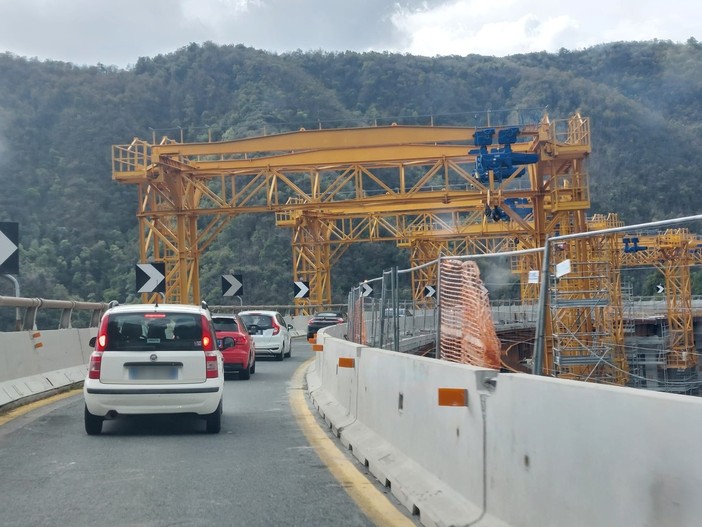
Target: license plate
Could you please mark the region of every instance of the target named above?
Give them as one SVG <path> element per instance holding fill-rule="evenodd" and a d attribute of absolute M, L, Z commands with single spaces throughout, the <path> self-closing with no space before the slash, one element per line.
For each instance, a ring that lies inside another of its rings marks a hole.
<path fill-rule="evenodd" d="M 138 366 L 129 368 L 129 380 L 175 380 L 178 376 L 178 370 L 176 367 L 168 366 Z"/>

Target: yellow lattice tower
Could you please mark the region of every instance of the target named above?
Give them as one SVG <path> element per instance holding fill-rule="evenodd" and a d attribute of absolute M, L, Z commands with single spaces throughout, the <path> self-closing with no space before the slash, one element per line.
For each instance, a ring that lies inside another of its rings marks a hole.
<path fill-rule="evenodd" d="M 665 284 L 667 320 L 670 338 L 669 351 L 666 361 L 666 368 L 681 370 L 695 367 L 698 362 L 694 340 L 690 268 L 700 257 L 700 245 L 702 241 L 698 236 L 690 233 L 688 229 L 670 229 L 658 234 L 637 234 L 638 244 L 647 249 L 635 252 L 624 253 L 622 265 L 636 267 L 647 265 L 654 267 L 664 275 Z"/>

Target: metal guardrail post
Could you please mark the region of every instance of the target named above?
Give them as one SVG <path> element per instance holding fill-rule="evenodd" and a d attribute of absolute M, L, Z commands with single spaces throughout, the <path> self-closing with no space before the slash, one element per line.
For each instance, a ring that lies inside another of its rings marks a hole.
<path fill-rule="evenodd" d="M 73 306 L 62 309 L 61 314 L 59 321 L 59 329 L 66 329 L 71 327 L 71 317 L 73 310 Z"/>
<path fill-rule="evenodd" d="M 535 342 L 533 366 L 532 374 L 542 375 L 544 354 L 545 353 L 544 344 L 547 296 L 549 284 L 550 246 L 550 242 L 547 235 L 544 244 L 544 248 L 541 275 L 541 282 L 539 294 L 538 315 L 535 330 Z"/>
<path fill-rule="evenodd" d="M 391 290 L 393 321 L 393 337 L 394 351 L 400 351 L 399 311 L 399 296 L 398 273 L 398 269 L 396 265 L 391 268 Z"/>
<path fill-rule="evenodd" d="M 21 294 L 20 291 L 20 285 L 18 280 L 14 276 L 9 274 L 5 274 L 4 276 L 9 280 L 13 282 L 15 289 L 15 297 L 19 299 Z M 15 328 L 18 332 L 21 327 L 21 321 L 20 308 L 16 306 L 15 315 Z"/>
<path fill-rule="evenodd" d="M 439 256 L 437 260 L 437 281 L 435 295 L 435 345 L 435 359 L 441 359 L 440 346 L 440 340 L 441 336 L 440 332 L 441 312 L 440 304 L 441 292 L 441 262 L 443 257 Z"/>

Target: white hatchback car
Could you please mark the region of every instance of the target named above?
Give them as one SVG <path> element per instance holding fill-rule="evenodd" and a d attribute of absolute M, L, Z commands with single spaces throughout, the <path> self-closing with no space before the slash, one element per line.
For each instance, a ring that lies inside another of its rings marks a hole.
<path fill-rule="evenodd" d="M 203 302 L 202 306 L 174 304 L 169 305 L 147 304 L 115 306 L 107 310 L 101 320 L 97 336 L 90 340 L 95 349 L 90 358 L 88 373 L 84 383 L 85 408 L 84 413 L 85 431 L 91 435 L 102 433 L 103 420 L 129 414 L 164 414 L 189 413 L 205 417 L 207 433 L 218 433 L 221 428 L 222 403 L 224 384 L 223 360 L 217 342 L 209 310 Z"/>
<path fill-rule="evenodd" d="M 254 340 L 257 357 L 265 355 L 272 356 L 281 361 L 286 357 L 291 357 L 291 335 L 290 330 L 294 327 L 290 324 L 287 324 L 281 314 L 277 311 L 255 310 L 238 312 L 241 319 L 247 327 Z"/>

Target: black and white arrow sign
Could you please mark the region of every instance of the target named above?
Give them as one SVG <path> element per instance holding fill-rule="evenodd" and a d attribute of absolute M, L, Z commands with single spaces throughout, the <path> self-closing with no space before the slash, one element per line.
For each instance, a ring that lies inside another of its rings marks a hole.
<path fill-rule="evenodd" d="M 19 238 L 18 231 L 19 233 L 18 223 L 8 222 L 0 222 L 0 274 L 19 274 L 19 252 L 18 250 Z"/>
<path fill-rule="evenodd" d="M 294 281 L 294 298 L 296 299 L 309 298 L 309 283 L 302 281 Z"/>
<path fill-rule="evenodd" d="M 373 290 L 372 286 L 366 283 L 362 283 L 364 284 L 361 284 L 361 296 L 364 297 L 369 297 L 373 295 Z"/>
<path fill-rule="evenodd" d="M 243 278 L 241 274 L 228 274 L 226 275 L 222 275 L 221 279 L 222 287 L 222 293 L 224 297 L 233 296 L 243 296 Z"/>
<path fill-rule="evenodd" d="M 657 293 L 660 294 L 664 293 L 665 291 L 665 289 L 663 285 L 659 284 L 657 284 Z"/>
<path fill-rule="evenodd" d="M 424 289 L 424 294 L 425 298 L 432 298 L 435 296 L 436 292 L 435 286 L 430 285 L 426 285 Z"/>
<path fill-rule="evenodd" d="M 136 264 L 136 285 L 137 293 L 150 293 L 154 292 L 161 293 L 166 293 L 165 280 L 165 263 L 156 263 Z"/>

